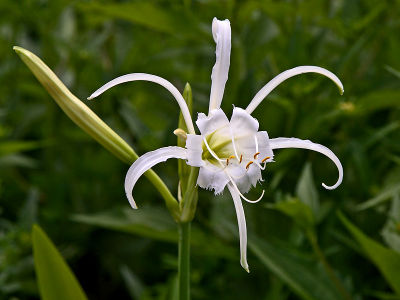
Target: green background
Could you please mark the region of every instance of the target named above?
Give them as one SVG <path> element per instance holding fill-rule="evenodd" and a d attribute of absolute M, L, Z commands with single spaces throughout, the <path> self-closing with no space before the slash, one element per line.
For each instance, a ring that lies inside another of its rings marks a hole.
<path fill-rule="evenodd" d="M 229 117 L 233 105 L 244 108 L 263 85 L 282 71 L 300 65 L 317 65 L 334 72 L 344 84 L 345 92 L 341 97 L 334 84 L 318 75 L 303 75 L 289 80 L 277 88 L 254 112 L 262 130 L 267 130 L 270 137 L 287 136 L 311 140 L 329 147 L 340 159 L 344 168 L 344 182 L 334 191 L 325 191 L 319 183 L 334 184 L 337 174 L 334 164 L 321 155 L 307 150 L 277 150 L 274 162 L 263 173 L 264 181 L 248 195 L 254 200 L 265 189 L 264 199 L 256 204 L 244 203 L 250 240 L 255 241 L 249 255 L 250 275 L 240 267 L 235 210 L 228 192 L 216 197 L 209 191 L 200 190 L 198 209 L 193 227 L 192 264 L 192 299 L 314 299 L 295 288 L 301 282 L 322 299 L 341 299 L 307 240 L 307 227 L 315 231 L 321 249 L 334 272 L 353 299 L 394 299 L 391 282 L 400 280 L 400 271 L 385 278 L 373 263 L 374 255 L 366 254 L 338 217 L 337 210 L 341 211 L 368 236 L 396 253 L 400 252 L 400 38 L 400 3 L 395 1 L 318 1 L 62 1 L 8 0 L 0 3 L 0 297 L 6 299 L 39 299 L 34 271 L 31 244 L 31 225 L 36 222 L 45 230 L 66 259 L 90 299 L 173 299 L 177 261 L 176 228 L 161 198 L 146 178 L 141 179 L 134 190 L 139 211 L 132 211 L 125 196 L 123 182 L 128 167 L 111 155 L 68 119 L 13 51 L 12 46 L 17 45 L 34 52 L 54 71 L 73 93 L 86 103 L 140 154 L 165 146 L 177 144 L 173 132 L 178 123 L 179 110 L 172 96 L 162 88 L 150 83 L 137 82 L 118 86 L 90 103 L 85 99 L 96 89 L 111 79 L 127 73 L 142 72 L 161 76 L 172 82 L 182 92 L 187 81 L 193 88 L 194 112 L 207 112 L 215 47 L 211 32 L 212 17 L 230 19 L 232 28 L 231 66 L 222 106 Z M 172 160 L 154 168 L 175 194 L 177 189 L 177 162 Z M 300 200 L 310 209 L 311 220 L 291 217 L 277 204 Z M 294 257 L 298 265 L 290 263 Z"/>

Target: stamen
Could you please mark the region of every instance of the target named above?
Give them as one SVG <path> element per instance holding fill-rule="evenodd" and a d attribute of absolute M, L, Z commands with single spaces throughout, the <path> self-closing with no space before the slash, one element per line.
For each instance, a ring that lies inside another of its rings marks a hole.
<path fill-rule="evenodd" d="M 242 162 L 243 156 L 241 153 L 240 157 L 239 164 Z"/>
<path fill-rule="evenodd" d="M 264 158 L 264 160 L 263 158 L 261 162 L 263 163 L 267 160 L 271 158 L 268 156 Z"/>
<path fill-rule="evenodd" d="M 230 157 L 226 159 L 226 164 L 229 165 L 230 158 L 231 159 L 236 158 L 234 157 L 236 156 L 232 155 Z"/>
<path fill-rule="evenodd" d="M 234 135 L 233 134 L 232 129 L 233 128 L 229 127 L 231 136 L 232 144 L 236 158 L 238 157 L 238 153 L 236 147 L 234 139 Z"/>
<path fill-rule="evenodd" d="M 258 141 L 256 136 L 254 136 L 256 149 L 256 154 L 259 150 L 258 149 Z"/>
<path fill-rule="evenodd" d="M 258 153 L 255 153 L 253 157 L 255 158 L 253 159 L 257 159 L 257 157 L 260 153 L 261 152 L 256 152 Z"/>
<path fill-rule="evenodd" d="M 246 165 L 246 169 L 248 169 L 249 168 L 252 163 L 253 165 L 253 161 L 251 161 Z"/>
<path fill-rule="evenodd" d="M 265 170 L 266 165 L 264 163 L 264 166 L 260 166 L 262 165 L 260 164 L 256 161 L 254 161 L 254 165 L 255 163 L 261 170 Z"/>
<path fill-rule="evenodd" d="M 233 186 L 238 193 L 242 199 L 250 203 L 255 203 L 259 202 L 262 198 L 265 192 L 265 190 L 263 190 L 261 196 L 256 200 L 250 200 L 248 199 L 241 193 L 236 184 L 228 173 L 226 171 L 226 173 L 230 180 Z"/>

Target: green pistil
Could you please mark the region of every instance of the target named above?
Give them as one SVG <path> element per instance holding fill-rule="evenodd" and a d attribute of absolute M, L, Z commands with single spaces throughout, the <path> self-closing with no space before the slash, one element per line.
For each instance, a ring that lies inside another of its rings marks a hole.
<path fill-rule="evenodd" d="M 227 152 L 226 146 L 227 146 L 232 143 L 231 139 L 226 137 L 222 138 L 214 132 L 205 137 L 208 144 L 210 147 L 219 158 L 223 159 L 228 157 L 233 154 L 228 150 Z M 202 158 L 203 160 L 207 160 L 210 162 L 214 164 L 218 164 L 218 162 L 212 155 L 208 150 L 204 142 L 203 141 L 202 148 L 203 152 L 202 154 Z"/>

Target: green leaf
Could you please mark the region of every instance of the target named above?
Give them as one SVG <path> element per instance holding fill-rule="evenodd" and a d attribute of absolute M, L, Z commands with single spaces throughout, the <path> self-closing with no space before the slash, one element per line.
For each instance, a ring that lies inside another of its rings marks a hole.
<path fill-rule="evenodd" d="M 396 77 L 400 79 L 400 71 L 396 70 L 396 69 L 391 67 L 391 66 L 386 65 L 385 68 L 387 71 Z"/>
<path fill-rule="evenodd" d="M 319 199 L 317 190 L 314 183 L 312 172 L 311 163 L 306 163 L 303 169 L 296 187 L 296 195 L 300 200 L 300 201 L 304 203 L 310 207 L 314 215 L 317 216 L 319 212 Z"/>
<path fill-rule="evenodd" d="M 46 234 L 38 225 L 34 225 L 32 230 L 33 246 L 33 250 L 36 274 L 37 274 L 41 299 L 46 300 L 72 300 L 86 300 L 87 298 L 80 285 L 61 255 Z"/>
<path fill-rule="evenodd" d="M 42 145 L 40 142 L 30 141 L 5 141 L 0 143 L 0 156 L 8 155 L 20 152 L 25 151 L 33 150 L 38 148 Z"/>
<path fill-rule="evenodd" d="M 400 253 L 400 199 L 399 195 L 395 195 L 392 200 L 391 206 L 386 223 L 383 228 L 381 233 L 384 240 L 389 247 L 396 251 Z"/>
<path fill-rule="evenodd" d="M 78 214 L 71 217 L 73 221 L 117 231 L 137 235 L 143 237 L 165 242 L 173 243 L 177 243 L 178 239 L 178 235 L 176 223 L 172 220 L 170 215 L 163 209 L 151 206 L 145 206 L 135 211 L 129 207 L 119 208 L 110 211 L 89 215 Z M 236 248 L 231 248 L 222 243 L 220 239 L 213 237 L 206 233 L 200 228 L 193 225 L 191 235 L 191 243 L 193 252 L 198 251 L 201 255 L 228 258 L 236 261 L 237 257 Z M 207 247 L 203 246 L 207 243 Z"/>
<path fill-rule="evenodd" d="M 120 272 L 125 284 L 126 288 L 130 295 L 132 299 L 137 300 L 141 299 L 141 295 L 142 295 L 145 288 L 143 284 L 136 274 L 134 274 L 128 266 L 124 265 L 120 267 Z"/>
<path fill-rule="evenodd" d="M 359 210 L 363 210 L 371 208 L 381 204 L 392 199 L 392 197 L 400 192 L 400 184 L 396 184 L 387 187 L 382 190 L 384 191 L 381 192 L 376 196 L 360 204 L 355 207 Z"/>
<path fill-rule="evenodd" d="M 359 97 L 359 102 L 356 103 L 356 112 L 360 114 L 366 114 L 375 113 L 380 110 L 384 109 L 395 108 L 400 108 L 400 103 L 398 100 L 400 97 L 400 92 L 397 90 L 380 90 L 378 91 L 369 93 L 369 94 Z"/>
<path fill-rule="evenodd" d="M 136 2 L 118 3 L 111 4 L 90 2 L 92 3 L 80 3 L 77 7 L 85 13 L 98 15 L 108 18 L 115 18 L 125 20 L 157 31 L 174 35 L 183 35 L 195 37 L 198 34 L 202 32 L 197 24 L 193 15 L 188 15 L 184 10 L 173 10 L 165 7 L 161 7 L 152 2 Z"/>
<path fill-rule="evenodd" d="M 308 259 L 296 252 L 291 251 L 287 248 L 273 244 L 257 238 L 250 238 L 249 243 L 249 248 L 266 267 L 284 282 L 299 296 L 304 299 L 311 300 L 327 300 L 342 299 L 340 295 L 326 275 L 318 266 L 316 261 Z"/>
<path fill-rule="evenodd" d="M 385 247 L 379 243 L 373 240 L 367 236 L 360 230 L 355 226 L 341 213 L 338 213 L 339 217 L 342 222 L 361 247 L 366 255 L 371 261 L 380 271 L 386 280 L 395 292 L 400 296 L 400 278 L 399 274 L 400 266 L 400 254 L 391 249 Z"/>
<path fill-rule="evenodd" d="M 266 207 L 277 210 L 292 218 L 294 222 L 304 228 L 302 229 L 307 229 L 313 226 L 315 222 L 314 221 L 314 217 L 310 207 L 296 198 L 289 198 L 289 199 L 275 203 Z"/>
<path fill-rule="evenodd" d="M 176 225 L 168 214 L 164 210 L 153 207 L 142 207 L 137 210 L 133 210 L 130 208 L 126 207 L 111 211 L 90 215 L 86 215 L 78 214 L 73 216 L 72 220 L 83 223 L 97 226 L 109 229 L 116 230 L 158 240 L 170 242 L 177 242 L 178 238 Z"/>

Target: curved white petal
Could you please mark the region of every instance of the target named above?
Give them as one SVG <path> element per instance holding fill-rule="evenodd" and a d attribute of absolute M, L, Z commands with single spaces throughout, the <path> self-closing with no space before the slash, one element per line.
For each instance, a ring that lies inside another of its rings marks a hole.
<path fill-rule="evenodd" d="M 229 121 L 226 115 L 223 111 L 222 109 L 216 109 L 209 112 L 208 116 L 207 116 L 203 113 L 199 113 L 198 115 L 198 119 L 196 120 L 196 124 L 199 129 L 201 134 L 205 136 L 217 130 L 229 125 Z"/>
<path fill-rule="evenodd" d="M 164 147 L 147 153 L 138 158 L 131 166 L 128 171 L 126 175 L 125 182 L 125 191 L 132 208 L 136 209 L 137 207 L 132 195 L 132 191 L 138 179 L 148 170 L 158 163 L 163 162 L 170 158 L 187 159 L 187 149 L 175 146 L 171 146 L 169 147 Z"/>
<path fill-rule="evenodd" d="M 265 85 L 254 97 L 251 101 L 246 110 L 250 115 L 255 109 L 270 92 L 281 83 L 286 80 L 294 76 L 305 73 L 317 73 L 325 76 L 332 80 L 336 84 L 340 90 L 340 93 L 343 94 L 344 90 L 343 86 L 341 82 L 337 76 L 331 72 L 323 68 L 314 66 L 300 66 L 285 71 L 281 73 L 274 78 Z"/>
<path fill-rule="evenodd" d="M 337 188 L 341 183 L 343 179 L 343 168 L 340 161 L 337 157 L 331 150 L 324 146 L 316 143 L 314 143 L 308 140 L 303 140 L 296 138 L 276 138 L 274 139 L 270 139 L 270 145 L 271 149 L 293 148 L 297 148 L 306 149 L 318 152 L 325 155 L 332 160 L 335 164 L 337 168 L 339 173 L 337 182 L 332 186 L 328 186 L 322 182 L 323 187 L 330 190 Z"/>
<path fill-rule="evenodd" d="M 131 73 L 116 78 L 107 83 L 94 92 L 88 99 L 89 100 L 93 99 L 97 97 L 107 90 L 114 86 L 118 85 L 122 83 L 134 81 L 148 81 L 156 83 L 162 86 L 168 90 L 175 98 L 179 105 L 186 124 L 189 132 L 193 134 L 195 133 L 193 124 L 191 116 L 187 105 L 183 97 L 176 87 L 169 82 L 165 79 L 155 75 L 143 73 Z"/>
<path fill-rule="evenodd" d="M 245 216 L 244 211 L 240 197 L 240 196 L 236 190 L 232 185 L 233 184 L 229 183 L 228 188 L 232 196 L 236 212 L 239 230 L 240 250 L 240 263 L 243 268 L 248 272 L 249 272 L 249 267 L 247 261 L 247 233 Z"/>
<path fill-rule="evenodd" d="M 214 18 L 213 20 L 212 27 L 213 37 L 216 43 L 216 62 L 212 70 L 211 80 L 212 78 L 210 97 L 209 112 L 220 107 L 222 100 L 224 92 L 225 85 L 228 78 L 228 75 L 230 63 L 231 39 L 231 29 L 229 20 L 225 20 L 221 21 Z"/>

